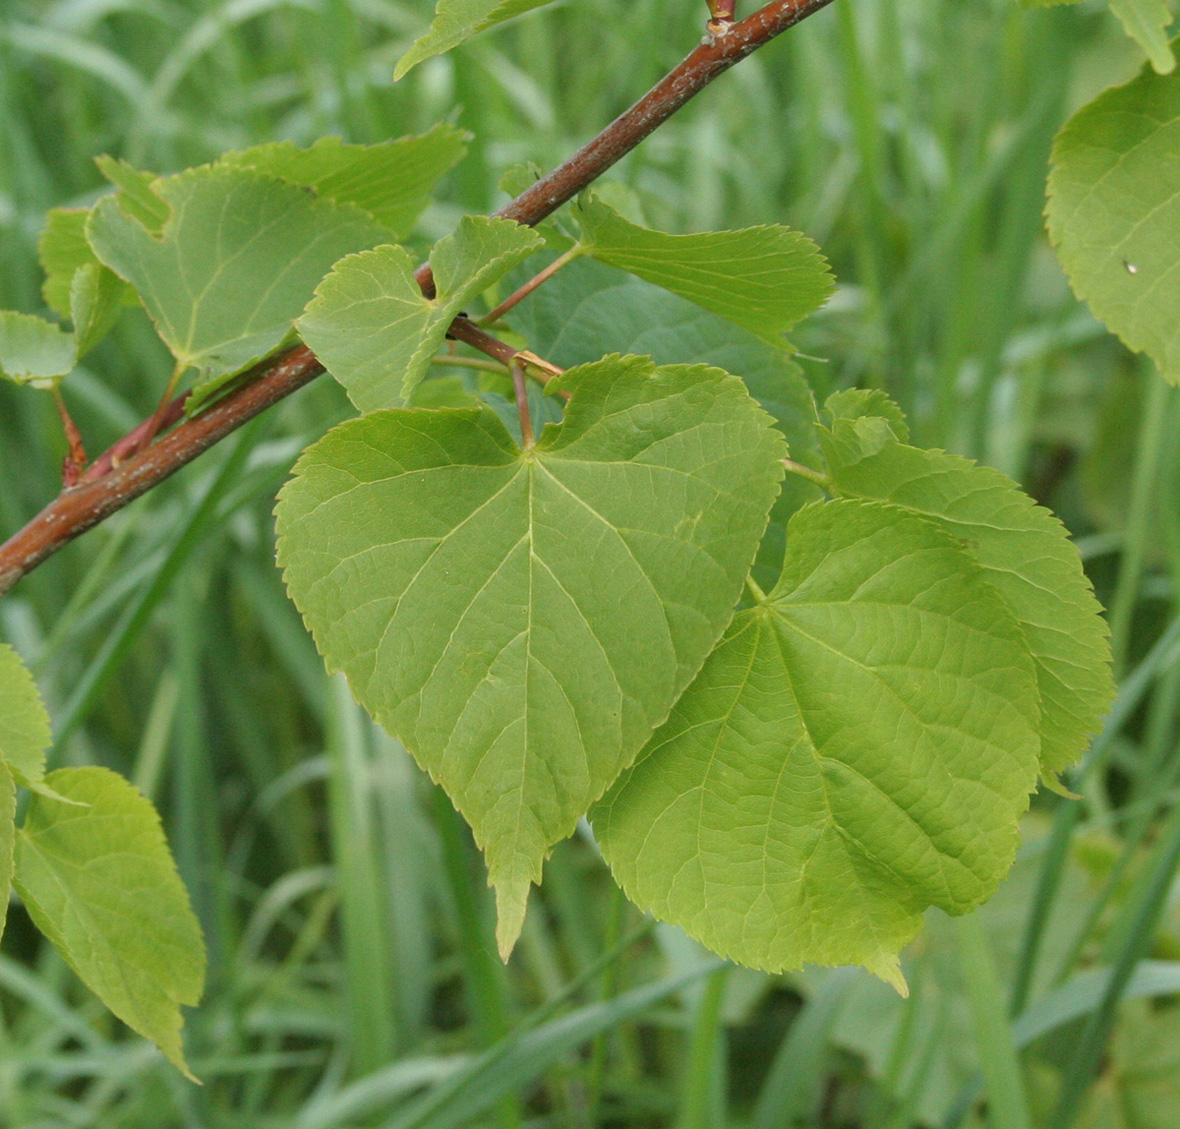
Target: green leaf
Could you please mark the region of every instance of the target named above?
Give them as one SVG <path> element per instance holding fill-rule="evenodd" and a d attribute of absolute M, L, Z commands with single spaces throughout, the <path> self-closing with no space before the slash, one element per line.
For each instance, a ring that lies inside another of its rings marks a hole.
<path fill-rule="evenodd" d="M 0 642 L 0 759 L 10 770 L 17 783 L 30 788 L 39 786 L 44 778 L 45 752 L 51 742 L 50 720 L 32 675 L 12 648 Z"/>
<path fill-rule="evenodd" d="M 571 394 L 562 423 L 545 427 L 535 447 L 522 453 L 492 411 L 398 409 L 373 413 L 336 428 L 303 455 L 278 504 L 279 557 L 289 589 L 331 670 L 344 670 L 359 701 L 413 753 L 471 823 L 497 891 L 500 950 L 509 952 L 520 929 L 530 885 L 540 880 L 542 860 L 628 764 L 698 669 L 729 620 L 780 481 L 783 442 L 737 378 L 705 366 L 656 368 L 647 358 L 611 358 L 564 373 L 549 388 Z"/>
<path fill-rule="evenodd" d="M 70 296 L 71 319 L 73 323 L 77 354 L 79 359 L 87 353 L 107 335 L 123 310 L 123 297 L 128 288 L 113 272 L 97 263 L 89 263 L 78 268 L 71 283 Z"/>
<path fill-rule="evenodd" d="M 154 806 L 128 782 L 103 767 L 58 769 L 46 778 L 47 784 L 72 803 L 35 795 L 16 843 L 15 885 L 35 924 L 55 945 L 65 960 L 116 1016 L 157 1045 L 169 1060 L 191 1078 L 182 1052 L 180 1005 L 197 1005 L 203 990 L 205 955 L 199 927 L 170 854 Z"/>
<path fill-rule="evenodd" d="M 990 896 L 1011 864 L 1017 844 L 1017 820 L 1037 779 L 1038 707 L 1034 673 L 1019 629 L 999 594 L 953 538 L 934 523 L 883 503 L 840 501 L 807 506 L 791 519 L 783 578 L 764 604 L 737 616 L 720 645 L 629 771 L 590 816 L 611 871 L 634 902 L 730 958 L 771 972 L 818 964 L 859 964 L 903 989 L 897 958 L 929 904 L 961 914 Z"/>
<path fill-rule="evenodd" d="M 16 804 L 15 787 L 12 774 L 4 762 L 0 760 L 0 938 L 3 938 L 10 898 L 9 891 L 14 876 L 15 824 Z"/>
<path fill-rule="evenodd" d="M 543 244 L 541 236 L 511 220 L 466 216 L 455 232 L 436 243 L 430 257 L 437 297 L 427 300 L 414 278 L 414 263 L 403 247 L 385 246 L 343 259 L 322 282 L 297 327 L 301 336 L 362 412 L 402 404 L 426 374 L 431 359 L 445 339 L 449 325 L 466 304 Z"/>
<path fill-rule="evenodd" d="M 708 363 L 739 376 L 788 440 L 790 458 L 811 467 L 823 466 L 816 431 L 816 411 L 810 389 L 789 352 L 762 340 L 733 323 L 673 293 L 602 263 L 584 258 L 569 264 L 511 312 L 511 323 L 538 354 L 565 368 L 599 357 L 603 351 L 648 355 L 658 364 Z M 817 487 L 795 476 L 788 476 L 776 501 L 753 570 L 755 581 L 767 589 L 773 586 L 782 567 L 787 520 L 800 506 L 821 496 Z M 521 270 L 505 284 L 510 289 L 527 280 Z"/>
<path fill-rule="evenodd" d="M 685 235 L 671 235 L 634 225 L 600 201 L 592 198 L 574 207 L 589 254 L 681 296 L 732 321 L 774 345 L 783 345 L 783 333 L 823 304 L 832 292 L 833 280 L 826 263 L 815 244 L 803 234 L 779 225 Z"/>
<path fill-rule="evenodd" d="M 428 31 L 416 41 L 396 65 L 393 78 L 398 81 L 413 68 L 427 59 L 447 52 L 483 30 L 552 2 L 552 0 L 439 0 L 434 19 Z"/>
<path fill-rule="evenodd" d="M 106 155 L 101 155 L 94 160 L 100 171 L 109 182 L 117 188 L 116 199 L 120 208 L 126 216 L 138 221 L 144 229 L 154 236 L 160 236 L 172 213 L 169 201 L 156 190 L 161 180 L 153 173 L 136 169 L 126 161 L 118 160 Z"/>
<path fill-rule="evenodd" d="M 824 416 L 831 425 L 840 420 L 880 419 L 886 423 L 890 434 L 902 443 L 909 441 L 909 430 L 904 415 L 899 406 L 884 392 L 878 389 L 860 389 L 854 388 L 835 393 L 826 400 L 824 406 Z"/>
<path fill-rule="evenodd" d="M 408 235 L 439 180 L 459 161 L 465 150 L 465 133 L 451 125 L 439 125 L 426 133 L 370 146 L 345 144 L 339 137 L 324 137 L 305 150 L 289 142 L 273 143 L 223 155 L 218 164 L 251 168 L 315 190 L 320 197 L 335 203 L 357 205 L 401 239 Z"/>
<path fill-rule="evenodd" d="M 159 332 L 182 367 L 197 366 L 204 379 L 236 373 L 279 346 L 331 265 L 343 256 L 389 239 L 391 234 L 354 206 L 338 206 L 315 198 L 302 188 L 248 169 L 206 167 L 154 182 L 153 193 L 169 208 L 169 216 L 158 237 L 121 209 L 118 197 L 108 197 L 96 203 L 87 227 L 88 238 L 100 260 L 137 289 Z"/>
<path fill-rule="evenodd" d="M 1170 381 L 1180 383 L 1180 287 L 1175 283 L 1180 264 L 1180 200 L 1176 172 L 1180 157 L 1180 75 L 1161 76 L 1146 70 L 1128 84 L 1107 91 L 1077 113 L 1063 129 L 1054 144 L 1047 213 L 1049 233 L 1074 290 L 1130 349 L 1147 353 Z"/>
<path fill-rule="evenodd" d="M 842 495 L 887 501 L 936 521 L 965 546 L 1006 601 L 1022 630 L 1035 667 L 1041 703 L 1042 769 L 1051 779 L 1078 758 L 1090 737 L 1097 732 L 1114 695 L 1107 624 L 1066 529 L 1051 512 L 1035 504 L 1012 480 L 993 469 L 941 451 L 922 450 L 891 440 L 859 460 L 840 462 L 828 433 L 821 433 L 834 489 Z"/>
<path fill-rule="evenodd" d="M 1112 13 L 1117 16 L 1128 36 L 1134 40 L 1143 48 L 1157 73 L 1168 74 L 1175 68 L 1175 60 L 1168 41 L 1167 30 L 1173 21 L 1168 0 L 1107 0 Z M 1024 8 L 1039 8 L 1074 3 L 1078 0 L 1020 0 Z"/>
<path fill-rule="evenodd" d="M 104 293 L 117 288 L 120 304 L 134 306 L 138 301 L 135 291 L 100 263 L 86 239 L 85 229 L 90 209 L 56 209 L 49 210 L 46 224 L 38 241 L 38 255 L 46 277 L 41 290 L 47 305 L 63 318 L 76 319 L 71 296 L 78 271 L 85 267 L 92 267 L 103 275 L 97 289 Z M 79 356 L 88 351 L 89 347 L 79 350 Z"/>
<path fill-rule="evenodd" d="M 1110 9 L 1119 19 L 1128 35 L 1142 47 L 1156 72 L 1162 75 L 1171 73 L 1176 68 L 1176 61 L 1166 32 L 1174 20 L 1167 0 L 1109 0 Z"/>
<path fill-rule="evenodd" d="M 0 376 L 20 384 L 28 384 L 40 388 L 50 388 L 71 372 L 76 365 L 76 350 L 73 335 L 40 317 L 0 309 Z"/>

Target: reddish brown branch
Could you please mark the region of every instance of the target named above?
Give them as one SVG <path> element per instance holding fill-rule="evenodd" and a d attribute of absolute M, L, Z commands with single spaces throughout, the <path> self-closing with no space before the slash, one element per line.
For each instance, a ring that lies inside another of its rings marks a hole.
<path fill-rule="evenodd" d="M 218 441 L 324 371 L 310 350 L 301 346 L 254 369 L 241 386 L 201 414 L 183 423 L 162 439 L 144 448 L 154 430 L 169 426 L 183 415 L 183 401 L 176 399 L 102 455 L 75 486 L 66 490 L 34 519 L 0 547 L 0 594 L 61 547 L 170 476 Z M 795 24 L 827 6 L 833 0 L 774 0 L 752 16 L 727 28 L 711 29 L 702 44 L 647 94 L 562 165 L 530 187 L 496 214 L 526 225 L 535 225 L 594 181 L 720 74 Z M 489 353 L 487 342 L 496 342 L 463 317 L 452 326 L 451 335 Z M 416 275 L 426 295 L 434 296 L 433 277 L 427 264 Z M 489 354 L 510 363 L 518 354 L 509 346 L 497 342 L 511 357 Z"/>
<path fill-rule="evenodd" d="M 300 346 L 270 362 L 258 376 L 234 393 L 101 477 L 67 490 L 0 548 L 0 595 L 10 589 L 22 576 L 73 539 L 154 487 L 226 436 L 324 371 L 308 348 Z"/>

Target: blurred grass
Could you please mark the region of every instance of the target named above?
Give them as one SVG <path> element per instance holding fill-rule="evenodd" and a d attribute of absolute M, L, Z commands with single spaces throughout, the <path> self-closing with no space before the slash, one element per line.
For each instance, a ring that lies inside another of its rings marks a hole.
<path fill-rule="evenodd" d="M 336 387 L 320 381 L 32 574 L 0 607 L 0 631 L 34 663 L 56 719 L 59 762 L 104 762 L 130 775 L 158 802 L 211 946 L 211 990 L 189 1021 L 190 1060 L 206 1085 L 193 1089 L 107 1016 L 15 910 L 0 961 L 0 1124 L 15 1127 L 342 1129 L 355 1126 L 904 1127 L 920 1124 L 1161 1129 L 1180 1124 L 1179 1071 L 1141 1078 L 1126 1051 L 1103 1061 L 1106 1040 L 1173 1039 L 1180 923 L 1168 894 L 1175 880 L 1180 686 L 1180 468 L 1175 447 L 1180 397 L 1117 346 L 1071 297 L 1042 234 L 1040 214 L 1049 142 L 1068 112 L 1138 63 L 1100 4 L 1024 13 L 1006 0 L 843 0 L 734 69 L 619 168 L 653 224 L 673 231 L 788 221 L 819 239 L 841 279 L 836 299 L 798 335 L 809 377 L 820 392 L 857 383 L 887 388 L 909 412 L 917 440 L 982 458 L 1015 476 L 1068 522 L 1111 615 L 1124 692 L 1078 780 L 1082 804 L 1038 797 L 1017 876 L 957 941 L 936 919 L 906 958 L 912 994 L 904 1003 L 858 973 L 771 978 L 717 966 L 674 930 L 643 928 L 581 836 L 556 849 L 512 964 L 497 961 L 481 861 L 449 805 L 326 675 L 274 571 L 270 505 L 296 453 L 348 410 Z M 422 240 L 442 235 L 460 212 L 497 206 L 500 172 L 523 160 L 550 168 L 647 88 L 697 41 L 704 12 L 664 1 L 576 0 L 515 22 L 391 84 L 392 64 L 430 17 L 426 3 L 370 0 L 6 0 L 0 29 L 0 306 L 41 309 L 35 242 L 47 207 L 88 203 L 103 186 L 91 158 L 106 151 L 164 173 L 264 139 L 383 139 L 453 119 L 474 133 L 471 150 L 419 227 Z M 150 411 L 170 367 L 147 322 L 128 316 L 67 390 L 91 447 L 103 448 Z M 53 495 L 63 444 L 50 400 L 0 387 L 0 530 L 12 531 Z M 1128 993 L 1153 999 L 1149 1012 L 1119 1000 Z M 1135 1119 L 1146 1101 L 1164 1120 Z"/>

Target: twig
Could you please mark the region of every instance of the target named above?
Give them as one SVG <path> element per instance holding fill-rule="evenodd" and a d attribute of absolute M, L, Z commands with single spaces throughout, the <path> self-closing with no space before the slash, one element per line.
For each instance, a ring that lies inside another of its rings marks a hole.
<path fill-rule="evenodd" d="M 561 255 L 502 302 L 490 312 L 479 319 L 478 324 L 483 325 L 493 324 L 536 289 L 551 278 L 565 266 L 584 253 L 584 249 L 579 244 Z"/>
<path fill-rule="evenodd" d="M 52 393 L 68 444 L 68 453 L 63 462 L 62 471 L 63 487 L 68 488 L 76 484 L 83 469 L 88 461 L 81 434 L 66 405 L 59 384 L 55 383 L 52 388 Z"/>
<path fill-rule="evenodd" d="M 169 403 L 164 412 L 125 437 L 91 467 L 78 486 L 66 490 L 25 527 L 0 547 L 0 595 L 65 544 L 152 488 L 245 422 L 324 372 L 311 351 L 301 346 L 244 374 L 242 386 L 215 403 L 208 410 L 184 422 L 164 438 L 141 451 L 144 433 L 165 427 L 183 414 L 183 401 Z M 707 33 L 705 41 L 648 93 L 563 164 L 529 188 L 496 214 L 528 226 L 534 226 L 594 181 L 720 74 L 789 28 L 827 6 L 833 0 L 774 0 L 751 16 L 718 33 Z M 456 319 L 451 336 L 470 342 L 481 331 L 466 319 Z M 427 264 L 415 274 L 426 296 L 434 296 L 433 277 Z"/>
<path fill-rule="evenodd" d="M 514 361 L 511 366 L 511 370 L 517 409 L 520 423 L 522 439 L 522 445 L 526 450 L 533 447 L 535 443 L 528 400 L 527 388 L 523 365 L 518 361 Z"/>
<path fill-rule="evenodd" d="M 0 548 L 0 595 L 9 590 L 22 576 L 72 540 L 163 481 L 226 436 L 324 371 L 308 348 L 300 346 L 271 361 L 264 372 L 231 397 L 222 400 L 100 478 L 67 490 Z"/>

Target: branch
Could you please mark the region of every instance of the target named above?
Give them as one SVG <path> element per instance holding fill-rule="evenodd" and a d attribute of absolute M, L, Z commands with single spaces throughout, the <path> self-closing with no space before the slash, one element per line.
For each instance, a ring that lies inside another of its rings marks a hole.
<path fill-rule="evenodd" d="M 22 577 L 66 544 L 154 487 L 237 428 L 325 371 L 308 348 L 300 346 L 251 370 L 240 387 L 147 448 L 137 449 L 149 424 L 143 424 L 98 460 L 79 485 L 65 490 L 32 521 L 0 547 L 0 596 L 13 587 Z M 833 0 L 774 0 L 744 21 L 709 31 L 701 45 L 639 100 L 573 156 L 500 210 L 497 215 L 532 227 L 587 187 L 712 81 L 749 54 L 805 18 L 827 6 Z M 475 335 L 494 341 L 464 319 L 457 319 L 452 335 L 475 344 Z M 415 275 L 425 294 L 434 296 L 433 279 L 428 263 Z M 179 418 L 183 401 L 174 401 L 167 409 L 167 419 Z"/>

